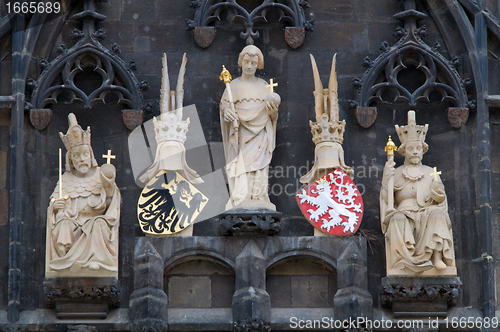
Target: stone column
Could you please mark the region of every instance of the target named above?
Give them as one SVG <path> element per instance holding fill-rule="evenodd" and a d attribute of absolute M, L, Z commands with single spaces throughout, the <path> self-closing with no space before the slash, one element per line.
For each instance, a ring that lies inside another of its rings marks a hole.
<path fill-rule="evenodd" d="M 266 283 L 266 260 L 261 252 L 253 240 L 249 240 L 245 247 L 236 258 L 235 271 L 236 283 L 235 292 L 233 296 L 232 302 L 233 320 L 236 331 L 270 331 L 270 310 L 271 308 L 269 295 L 265 289 Z"/>
<path fill-rule="evenodd" d="M 134 279 L 134 290 L 130 296 L 129 307 L 129 313 L 132 326 L 131 331 L 141 332 L 158 331 L 166 332 L 168 329 L 168 299 L 163 288 L 163 260 L 146 236 L 138 239 L 135 250 Z"/>
<path fill-rule="evenodd" d="M 373 300 L 371 295 L 367 290 L 367 260 L 365 256 L 352 238 L 349 244 L 337 261 L 337 278 L 338 290 L 334 297 L 334 311 L 335 319 L 340 320 L 361 317 L 371 319 L 372 315 L 372 304 Z"/>

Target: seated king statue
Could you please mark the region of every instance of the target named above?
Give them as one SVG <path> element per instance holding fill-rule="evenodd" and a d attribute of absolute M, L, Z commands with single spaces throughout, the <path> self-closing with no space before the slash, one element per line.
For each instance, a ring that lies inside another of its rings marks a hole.
<path fill-rule="evenodd" d="M 388 159 L 384 169 L 380 199 L 380 207 L 382 231 L 385 235 L 387 276 L 456 276 L 456 269 L 451 221 L 448 212 L 447 198 L 437 169 L 422 165 L 423 154 L 429 149 L 425 141 L 428 125 L 416 125 L 415 111 L 408 111 L 408 126 L 395 126 L 397 133 L 402 144 L 397 151 L 405 158 L 402 166 L 395 168 L 393 157 Z M 390 140 L 389 144 L 394 147 L 394 143 Z"/>
<path fill-rule="evenodd" d="M 60 178 L 51 198 L 47 213 L 46 277 L 118 277 L 118 232 L 120 216 L 120 191 L 115 183 L 116 169 L 110 162 L 99 167 L 95 158 L 91 145 L 91 139 L 90 126 L 85 132 L 77 122 L 75 115 L 71 113 L 68 117 L 69 127 L 67 135 L 59 134 L 67 150 L 66 157 L 66 171 Z"/>

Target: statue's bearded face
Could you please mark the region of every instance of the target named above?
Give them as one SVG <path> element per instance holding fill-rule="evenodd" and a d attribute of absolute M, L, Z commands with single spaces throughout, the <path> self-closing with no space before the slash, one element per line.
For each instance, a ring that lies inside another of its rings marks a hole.
<path fill-rule="evenodd" d="M 406 159 L 412 164 L 416 165 L 420 163 L 422 159 L 423 155 L 423 146 L 422 142 L 418 141 L 411 141 L 406 143 L 405 156 Z"/>
<path fill-rule="evenodd" d="M 86 145 L 82 145 L 71 148 L 70 155 L 73 166 L 79 173 L 84 174 L 88 172 L 92 164 L 91 157 L 90 148 Z"/>
<path fill-rule="evenodd" d="M 245 54 L 242 61 L 242 70 L 245 75 L 249 75 L 251 76 L 255 75 L 255 73 L 257 69 L 259 60 L 257 55 L 253 55 Z"/>

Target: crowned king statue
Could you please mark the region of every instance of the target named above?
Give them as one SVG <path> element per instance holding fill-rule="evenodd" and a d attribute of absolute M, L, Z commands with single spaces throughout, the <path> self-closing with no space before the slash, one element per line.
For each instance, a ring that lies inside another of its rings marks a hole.
<path fill-rule="evenodd" d="M 59 181 L 52 195 L 47 212 L 46 271 L 46 277 L 118 277 L 118 231 L 120 219 L 120 191 L 115 183 L 116 171 L 114 166 L 110 162 L 99 167 L 95 158 L 91 145 L 91 139 L 90 126 L 85 132 L 78 123 L 75 115 L 71 113 L 68 117 L 69 127 L 67 134 L 59 133 L 62 140 L 67 150 L 66 157 L 66 172 L 62 173 L 61 164 Z"/>
<path fill-rule="evenodd" d="M 447 197 L 437 169 L 422 165 L 423 154 L 429 149 L 425 141 L 428 125 L 416 125 L 415 111 L 408 111 L 408 126 L 395 126 L 397 133 L 402 144 L 397 150 L 405 159 L 403 165 L 396 168 L 392 156 L 395 146 L 390 139 L 386 148 L 389 158 L 385 165 L 380 196 L 380 207 L 382 231 L 385 235 L 387 270 L 387 276 L 456 276 L 456 270 L 451 222 L 448 213 Z"/>

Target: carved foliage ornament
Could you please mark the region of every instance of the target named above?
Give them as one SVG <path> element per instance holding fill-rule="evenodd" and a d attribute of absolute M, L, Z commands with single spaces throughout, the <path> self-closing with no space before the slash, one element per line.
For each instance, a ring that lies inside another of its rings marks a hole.
<path fill-rule="evenodd" d="M 450 304 L 454 304 L 459 294 L 459 284 L 429 285 L 396 285 L 386 284 L 383 289 L 382 296 L 383 305 L 386 307 L 390 307 L 393 299 L 397 299 L 401 301 L 409 301 L 409 302 L 417 300 L 421 301 L 432 300 L 445 300 Z"/>
<path fill-rule="evenodd" d="M 307 31 L 313 31 L 314 20 L 305 21 L 304 9 L 310 7 L 307 0 L 263 0 L 261 4 L 251 10 L 247 10 L 244 6 L 240 4 L 242 0 L 191 0 L 191 7 L 196 8 L 194 20 L 186 20 L 189 29 L 193 29 L 195 39 L 198 45 L 203 48 L 209 47 L 215 36 L 215 28 L 211 25 L 221 20 L 221 14 L 224 12 L 228 13 L 228 20 L 233 21 L 239 21 L 243 23 L 247 30 L 240 33 L 240 37 L 246 41 L 247 45 L 253 44 L 255 39 L 259 38 L 259 32 L 254 30 L 254 24 L 260 22 L 267 22 L 267 14 L 271 11 L 277 11 L 279 15 L 279 20 L 287 25 L 285 29 L 285 38 L 289 46 L 295 49 L 302 45 Z"/>
<path fill-rule="evenodd" d="M 73 286 L 65 287 L 59 286 L 49 287 L 45 287 L 44 291 L 45 293 L 45 302 L 48 308 L 53 308 L 58 300 L 66 300 L 70 299 L 73 300 L 102 301 L 106 302 L 112 307 L 118 307 L 120 302 L 120 291 L 118 287 L 113 285 L 107 285 L 103 286 Z"/>
<path fill-rule="evenodd" d="M 356 117 L 359 124 L 363 127 L 367 128 L 372 125 L 376 118 L 377 113 L 375 107 L 378 102 L 405 104 L 408 109 L 416 109 L 432 102 L 444 103 L 455 109 L 461 109 L 459 116 L 456 111 L 448 112 L 448 117 L 453 127 L 459 128 L 467 121 L 469 104 L 464 82 L 454 67 L 453 62 L 446 59 L 438 52 L 440 47 L 437 41 L 432 48 L 422 40 L 427 36 L 426 25 L 417 27 L 417 22 L 428 16 L 415 10 L 415 0 L 405 0 L 405 11 L 393 16 L 397 19 L 404 21 L 404 28 L 399 26 L 395 33 L 400 39 L 395 45 L 389 46 L 387 42 L 383 42 L 381 48 L 383 53 L 374 61 L 367 57 L 363 63 L 367 70 L 361 79 L 355 79 L 353 83 L 358 92 L 356 101 L 351 101 L 350 106 L 356 108 Z M 405 80 L 405 76 L 410 79 Z"/>

